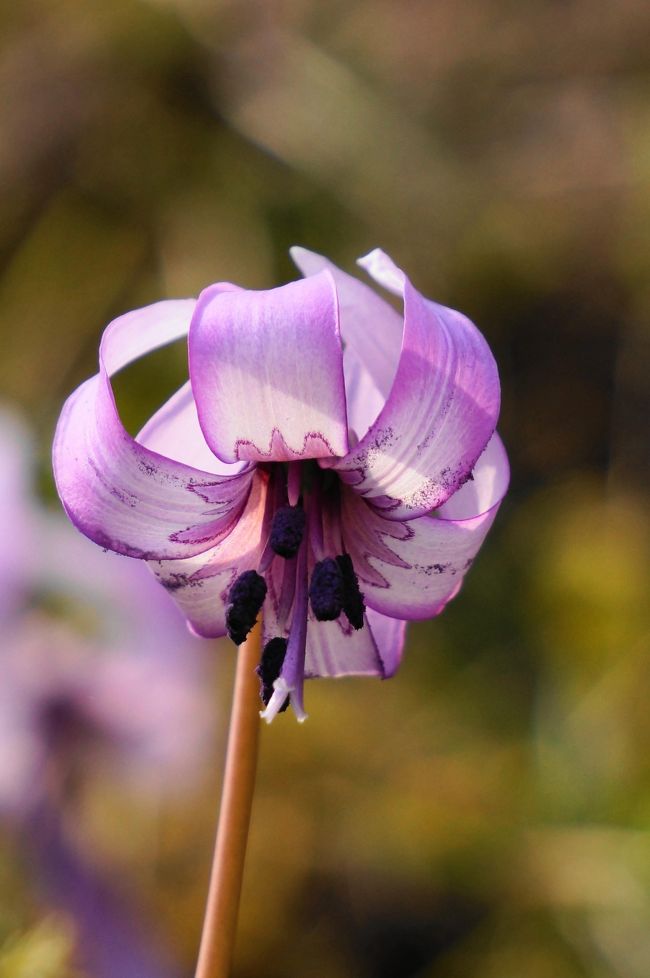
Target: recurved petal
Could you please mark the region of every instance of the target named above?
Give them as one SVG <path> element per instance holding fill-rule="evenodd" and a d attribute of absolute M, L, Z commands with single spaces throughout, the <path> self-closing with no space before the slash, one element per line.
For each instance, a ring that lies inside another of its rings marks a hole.
<path fill-rule="evenodd" d="M 345 390 L 335 287 L 330 273 L 324 273 L 268 291 L 230 290 L 221 286 L 212 286 L 200 295 L 190 329 L 190 375 L 199 421 L 209 447 L 224 461 L 283 461 L 344 455 L 348 451 Z"/>
<path fill-rule="evenodd" d="M 222 476 L 190 466 L 146 448 L 127 433 L 119 418 L 109 376 L 143 354 L 187 334 L 195 300 L 180 300 L 159 303 L 129 313 L 113 321 L 106 329 L 100 346 L 99 373 L 80 386 L 67 400 L 58 423 L 53 448 L 54 471 L 58 492 L 71 521 L 87 536 L 103 547 L 130 556 L 144 558 L 184 557 L 206 550 L 231 524 L 246 500 L 251 478 L 250 470 L 233 476 Z"/>
<path fill-rule="evenodd" d="M 308 621 L 305 672 L 306 678 L 323 677 L 337 677 L 349 675 L 385 676 L 385 667 L 366 617 L 363 628 L 356 630 L 351 627 L 343 615 L 335 621 L 321 622 L 314 619 L 310 612 Z"/>
<path fill-rule="evenodd" d="M 178 605 L 196 634 L 211 638 L 226 635 L 225 612 L 228 593 L 235 578 L 245 571 L 256 569 L 263 549 L 263 521 L 267 492 L 267 480 L 263 474 L 256 472 L 252 479 L 250 493 L 244 509 L 228 534 L 214 546 L 201 554 L 185 559 L 150 561 L 149 565 L 155 575 Z"/>
<path fill-rule="evenodd" d="M 388 396 L 397 367 L 402 340 L 403 321 L 401 315 L 367 285 L 340 269 L 325 257 L 301 247 L 295 246 L 290 249 L 290 255 L 304 276 L 313 276 L 327 269 L 333 275 L 338 295 L 341 334 L 345 345 L 352 348 L 371 376 L 374 384 L 384 399 Z"/>
<path fill-rule="evenodd" d="M 305 674 L 308 678 L 321 677 L 337 677 L 348 675 L 384 676 L 384 664 L 368 622 L 367 616 L 364 616 L 364 626 L 357 630 L 352 627 L 343 613 L 335 621 L 318 621 L 314 616 L 310 606 L 307 623 L 307 644 L 305 662 Z M 310 580 L 317 561 L 315 551 L 310 546 L 308 566 Z"/>
<path fill-rule="evenodd" d="M 204 471 L 221 475 L 231 475 L 239 473 L 245 467 L 245 463 L 225 463 L 216 457 L 207 444 L 199 425 L 196 406 L 189 381 L 173 395 L 159 409 L 149 420 L 136 437 L 137 442 L 158 453 Z"/>
<path fill-rule="evenodd" d="M 379 613 L 369 606 L 366 612 L 366 621 L 372 632 L 379 656 L 383 664 L 384 678 L 389 678 L 396 672 L 401 661 L 406 633 L 406 622 L 402 620 L 388 617 Z"/>
<path fill-rule="evenodd" d="M 350 447 L 354 447 L 365 434 L 378 416 L 385 402 L 385 398 L 380 393 L 364 363 L 352 347 L 348 345 L 344 351 L 344 362 L 350 443 Z"/>
<path fill-rule="evenodd" d="M 342 479 L 384 511 L 389 520 L 410 520 L 442 505 L 468 478 L 494 430 L 499 412 L 500 395 L 497 368 L 487 343 L 473 324 L 460 313 L 426 300 L 384 255 L 381 264 L 381 282 L 395 288 L 403 281 L 405 321 L 402 350 L 392 390 L 379 416 L 359 443 L 347 456 L 334 464 Z"/>
<path fill-rule="evenodd" d="M 377 509 L 350 491 L 342 492 L 341 520 L 343 540 L 358 574 L 367 605 L 384 615 L 404 619 L 422 619 L 436 616 L 457 592 L 491 525 L 507 488 L 509 473 L 506 453 L 496 433 L 477 464 L 471 481 L 458 493 L 459 499 L 440 509 L 437 517 L 424 516 L 414 520 L 401 522 L 386 519 Z"/>

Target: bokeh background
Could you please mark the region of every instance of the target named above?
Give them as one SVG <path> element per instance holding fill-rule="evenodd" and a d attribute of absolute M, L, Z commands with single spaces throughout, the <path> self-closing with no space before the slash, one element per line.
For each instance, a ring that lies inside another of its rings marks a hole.
<path fill-rule="evenodd" d="M 2 523 L 4 582 L 35 555 L 2 636 L 3 682 L 31 720 L 40 758 L 22 772 L 32 791 L 0 799 L 0 977 L 10 978 L 151 978 L 191 976 L 199 936 L 217 808 L 234 655 L 221 643 L 183 641 L 128 694 L 144 706 L 189 658 L 185 706 L 164 701 L 145 734 L 173 741 L 187 778 L 168 774 L 163 752 L 150 748 L 150 773 L 132 774 L 133 744 L 114 716 L 88 717 L 87 703 L 106 693 L 77 689 L 80 672 L 99 684 L 94 646 L 140 661 L 138 649 L 104 627 L 124 614 L 118 600 L 106 609 L 99 568 L 70 581 L 68 544 L 48 545 L 44 570 L 42 522 L 58 511 L 48 463 L 53 427 L 66 394 L 96 369 L 97 338 L 113 315 L 160 298 L 193 295 L 215 279 L 266 288 L 296 276 L 286 252 L 294 242 L 323 252 L 350 271 L 356 256 L 380 245 L 400 262 L 423 292 L 470 315 L 488 337 L 502 369 L 504 403 L 500 428 L 512 458 L 512 489 L 462 594 L 437 621 L 411 626 L 403 668 L 392 681 L 321 681 L 307 686 L 309 721 L 299 728 L 288 713 L 264 732 L 234 978 L 646 978 L 650 972 L 650 712 L 648 491 L 650 162 L 650 7 L 642 0 L 285 0 L 22 0 L 0 10 L 0 386 L 14 435 L 1 463 L 18 456 L 15 498 L 31 499 L 31 536 Z M 124 417 L 134 431 L 183 376 L 183 351 L 171 349 L 128 371 L 117 386 Z M 94 963 L 87 936 L 110 920 L 139 965 Z M 0 745 L 5 771 L 20 758 L 9 728 Z M 51 667 L 50 685 L 15 679 L 28 658 L 35 676 Z M 94 893 L 95 919 L 83 914 L 85 886 Z M 110 686 L 108 713 L 124 701 Z M 88 581 L 95 585 L 90 623 Z"/>

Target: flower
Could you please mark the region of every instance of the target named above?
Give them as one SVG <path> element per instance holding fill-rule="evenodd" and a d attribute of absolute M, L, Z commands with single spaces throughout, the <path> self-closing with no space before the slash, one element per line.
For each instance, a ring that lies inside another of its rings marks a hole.
<path fill-rule="evenodd" d="M 30 436 L 25 424 L 0 408 L 0 442 L 4 463 L 0 473 L 0 510 L 3 526 L 0 548 L 2 683 L 0 687 L 0 815 L 22 816 L 42 804 L 45 795 L 63 796 L 70 781 L 88 776 L 116 777 L 131 788 L 154 795 L 199 778 L 202 770 L 201 759 L 213 734 L 213 708 L 206 690 L 206 660 L 199 642 L 188 635 L 182 617 L 144 568 L 123 557 L 103 553 L 72 529 L 59 513 L 50 513 L 37 504 L 30 491 Z"/>
<path fill-rule="evenodd" d="M 143 567 L 124 557 L 103 553 L 76 532 L 60 514 L 47 513 L 31 495 L 31 437 L 21 420 L 0 406 L 0 614 L 2 681 L 0 685 L 0 819 L 13 847 L 19 846 L 32 877 L 32 893 L 71 918 L 74 926 L 75 953 L 86 972 L 100 978 L 167 978 L 179 971 L 162 935 L 150 931 L 139 910 L 84 845 L 87 787 L 124 787 L 147 799 L 178 791 L 202 776 L 207 747 L 214 733 L 214 709 L 206 683 L 206 657 L 199 641 L 188 636 L 182 616 Z"/>
<path fill-rule="evenodd" d="M 424 298 L 384 252 L 375 250 L 358 262 L 377 283 L 403 300 L 403 316 L 370 288 L 312 252 L 297 247 L 291 253 L 306 278 L 269 291 L 249 291 L 225 282 L 207 287 L 197 299 L 161 302 L 126 314 L 110 324 L 101 338 L 99 372 L 74 392 L 64 406 L 54 441 L 54 469 L 59 493 L 69 516 L 81 531 L 105 548 L 147 561 L 198 634 L 243 640 L 263 605 L 264 651 L 259 669 L 267 721 L 290 702 L 298 719 L 304 719 L 303 684 L 305 676 L 393 675 L 400 661 L 406 620 L 436 616 L 456 593 L 494 518 L 508 483 L 508 460 L 496 430 L 500 396 L 497 368 L 485 339 L 467 317 Z M 139 356 L 188 334 L 190 378 L 132 439 L 121 424 L 111 386 L 111 375 Z"/>

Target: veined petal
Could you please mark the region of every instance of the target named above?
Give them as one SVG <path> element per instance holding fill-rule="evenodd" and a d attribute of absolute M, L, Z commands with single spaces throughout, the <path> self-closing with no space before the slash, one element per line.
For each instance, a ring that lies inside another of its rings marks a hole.
<path fill-rule="evenodd" d="M 388 617 L 379 613 L 372 608 L 368 607 L 366 613 L 366 621 L 372 632 L 380 658 L 383 664 L 384 678 L 389 678 L 396 672 L 401 661 L 406 633 L 406 622 L 402 620 Z"/>
<path fill-rule="evenodd" d="M 371 676 L 384 676 L 384 667 L 372 633 L 364 615 L 364 627 L 355 631 L 343 613 L 335 621 L 317 621 L 310 607 L 307 620 L 307 645 L 305 661 L 305 675 L 310 678 L 321 677 L 339 677 L 344 675 Z M 309 546 L 308 567 L 310 580 L 318 559 L 314 549 Z"/>
<path fill-rule="evenodd" d="M 343 541 L 352 559 L 368 607 L 391 617 L 406 619 L 422 619 L 437 615 L 457 592 L 495 517 L 501 500 L 507 488 L 509 473 L 506 453 L 496 433 L 474 469 L 473 480 L 458 493 L 463 497 L 438 511 L 438 517 L 424 516 L 415 520 L 400 522 L 386 518 L 374 507 L 350 491 L 342 492 L 341 519 Z"/>
<path fill-rule="evenodd" d="M 385 676 L 384 662 L 369 626 L 369 621 L 374 612 L 369 613 L 361 630 L 354 630 L 342 615 L 337 621 L 318 622 L 309 608 L 307 615 L 307 629 L 305 667 L 305 678 L 351 675 Z M 281 611 L 285 562 L 275 561 L 267 575 L 269 589 L 264 610 L 264 643 L 276 637 L 286 637 L 288 633 L 288 622 L 292 616 Z M 310 578 L 317 559 L 312 548 L 309 547 L 308 571 Z M 382 634 L 382 649 L 387 652 L 389 647 Z M 293 614 L 297 611 L 294 605 Z"/>
<path fill-rule="evenodd" d="M 405 321 L 402 351 L 392 390 L 381 412 L 367 433 L 345 458 L 333 464 L 342 479 L 384 511 L 386 518 L 393 520 L 410 520 L 442 505 L 468 478 L 494 430 L 499 412 L 500 394 L 497 368 L 487 343 L 473 324 L 460 313 L 426 300 L 385 256 L 380 265 L 383 282 L 394 287 L 403 279 Z"/>
<path fill-rule="evenodd" d="M 306 678 L 325 677 L 340 677 L 345 675 L 368 676 L 385 676 L 384 665 L 367 618 L 362 629 L 356 630 L 351 627 L 343 615 L 335 621 L 317 621 L 310 612 L 308 620 L 305 674 Z"/>
<path fill-rule="evenodd" d="M 58 491 L 70 519 L 84 534 L 103 547 L 136 558 L 185 557 L 205 550 L 228 528 L 244 504 L 250 487 L 251 471 L 231 476 L 219 476 L 187 465 L 146 448 L 128 434 L 121 423 L 110 382 L 110 375 L 141 355 L 187 334 L 195 300 L 180 300 L 157 303 L 119 317 L 106 328 L 100 347 L 99 373 L 80 386 L 66 401 L 57 427 L 53 449 L 54 472 Z"/>
<path fill-rule="evenodd" d="M 209 447 L 224 461 L 284 461 L 345 455 L 348 449 L 345 392 L 336 293 L 330 273 L 325 273 L 268 291 L 227 290 L 222 286 L 211 286 L 200 295 L 190 329 L 190 375 L 199 421 Z"/>
<path fill-rule="evenodd" d="M 290 250 L 291 257 L 304 276 L 314 276 L 326 269 L 333 275 L 338 295 L 341 333 L 344 344 L 352 348 L 369 373 L 376 387 L 384 399 L 388 396 L 396 372 L 402 341 L 403 322 L 400 314 L 366 284 L 343 271 L 325 257 L 301 247 L 294 246 Z"/>
<path fill-rule="evenodd" d="M 179 606 L 195 633 L 204 637 L 218 637 L 226 635 L 225 612 L 228 593 L 233 582 L 242 572 L 257 568 L 263 548 L 263 520 L 269 482 L 262 473 L 256 472 L 252 479 L 250 493 L 244 509 L 228 534 L 209 550 L 187 559 L 149 561 L 149 565 L 155 575 Z"/>

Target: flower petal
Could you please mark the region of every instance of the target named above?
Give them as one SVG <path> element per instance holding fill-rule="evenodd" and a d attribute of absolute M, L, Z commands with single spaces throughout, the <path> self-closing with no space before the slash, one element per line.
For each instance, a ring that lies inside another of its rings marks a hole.
<path fill-rule="evenodd" d="M 70 519 L 84 534 L 105 548 L 130 556 L 145 558 L 184 557 L 205 550 L 232 522 L 247 498 L 251 476 L 250 470 L 230 477 L 199 470 L 149 450 L 130 436 L 120 422 L 109 376 L 141 355 L 187 334 L 195 300 L 178 300 L 154 304 L 119 317 L 106 328 L 100 348 L 100 371 L 71 394 L 64 406 L 55 434 L 53 458 L 57 489 Z"/>
<path fill-rule="evenodd" d="M 345 675 L 370 676 L 385 676 L 385 669 L 372 632 L 366 618 L 363 628 L 356 630 L 352 628 L 342 615 L 337 621 L 317 621 L 310 612 L 308 621 L 305 672 L 306 678 L 325 677 L 340 677 Z"/>
<path fill-rule="evenodd" d="M 354 447 L 367 432 L 378 416 L 386 401 L 375 384 L 370 373 L 363 362 L 351 346 L 347 346 L 344 351 L 344 363 L 350 446 Z"/>
<path fill-rule="evenodd" d="M 314 276 L 326 268 L 333 275 L 338 295 L 341 333 L 344 344 L 351 347 L 369 372 L 376 387 L 384 399 L 388 396 L 397 367 L 402 340 L 403 324 L 401 315 L 366 284 L 343 271 L 323 256 L 301 247 L 294 246 L 290 250 L 291 257 L 304 276 Z"/>
<path fill-rule="evenodd" d="M 203 553 L 184 559 L 152 561 L 148 564 L 155 575 L 178 605 L 195 633 L 204 637 L 219 637 L 226 634 L 225 611 L 228 593 L 235 578 L 245 571 L 257 568 L 264 547 L 263 530 L 268 481 L 261 473 L 256 472 L 252 480 L 250 493 L 244 509 L 230 532 L 219 543 Z"/>
<path fill-rule="evenodd" d="M 426 300 L 404 276 L 405 327 L 402 351 L 391 393 L 375 423 L 348 456 L 334 464 L 342 479 L 385 511 L 386 518 L 394 520 L 412 519 L 440 506 L 466 481 L 495 428 L 500 398 L 497 368 L 487 343 L 473 324 L 460 313 Z M 384 255 L 381 280 L 396 288 L 401 273 L 396 268 L 390 277 L 385 268 L 395 269 Z"/>
<path fill-rule="evenodd" d="M 341 521 L 344 543 L 353 561 L 367 605 L 385 615 L 405 619 L 423 619 L 437 615 L 457 592 L 495 517 L 508 484 L 508 466 L 504 448 L 498 436 L 494 435 L 476 467 L 472 481 L 461 490 L 462 498 L 439 511 L 440 518 L 424 516 L 412 521 L 400 522 L 386 519 L 378 510 L 350 491 L 342 492 Z"/>
<path fill-rule="evenodd" d="M 152 451 L 208 472 L 223 475 L 231 475 L 239 473 L 243 468 L 245 463 L 225 463 L 216 457 L 207 444 L 199 425 L 197 411 L 189 380 L 152 416 L 136 437 L 137 441 Z"/>
<path fill-rule="evenodd" d="M 401 661 L 406 633 L 406 622 L 402 620 L 388 617 L 368 607 L 366 613 L 366 621 L 372 631 L 379 655 L 383 664 L 384 678 L 389 678 L 396 672 Z"/>
<path fill-rule="evenodd" d="M 348 450 L 346 412 L 341 343 L 334 284 L 329 273 L 325 273 L 269 291 L 230 290 L 221 286 L 212 286 L 200 295 L 190 330 L 190 375 L 201 428 L 210 447 L 223 461 L 283 461 L 344 455 Z"/>
<path fill-rule="evenodd" d="M 384 675 L 386 670 L 366 618 L 363 629 L 356 630 L 351 627 L 343 615 L 336 621 L 323 622 L 317 621 L 309 608 L 307 615 L 307 638 L 305 664 L 305 674 L 307 678 L 350 675 Z M 295 567 L 288 567 L 288 562 L 274 560 L 267 576 L 268 592 L 264 610 L 264 643 L 278 636 L 287 637 L 292 616 L 299 613 L 295 601 L 290 615 L 282 611 L 285 571 L 295 574 Z M 310 545 L 308 559 L 308 572 L 310 578 L 317 560 L 314 550 Z M 382 634 L 382 649 L 388 649 Z"/>

